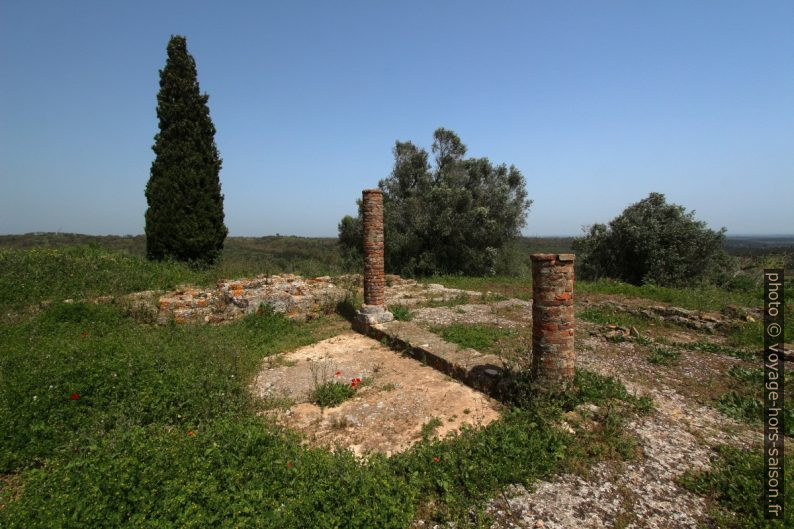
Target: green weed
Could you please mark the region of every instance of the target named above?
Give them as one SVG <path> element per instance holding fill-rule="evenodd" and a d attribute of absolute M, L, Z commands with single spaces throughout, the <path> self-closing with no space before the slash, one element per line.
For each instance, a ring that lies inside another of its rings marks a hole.
<path fill-rule="evenodd" d="M 647 328 L 650 322 L 648 319 L 622 311 L 614 309 L 602 307 L 587 307 L 576 314 L 577 318 L 597 324 L 606 325 L 610 324 L 625 327 L 635 327 L 642 330 Z"/>
<path fill-rule="evenodd" d="M 764 459 L 762 449 L 748 450 L 720 445 L 711 459 L 711 470 L 699 474 L 688 472 L 678 480 L 681 485 L 691 491 L 715 500 L 724 510 L 710 513 L 720 527 L 750 529 L 782 529 L 786 527 L 794 527 L 794 512 L 790 509 L 785 509 L 785 518 L 781 520 L 765 520 L 762 480 L 764 473 Z M 789 486 L 784 489 L 784 502 L 790 506 L 794 503 L 794 487 Z M 785 473 L 791 476 L 794 469 L 790 455 L 786 460 Z M 738 519 L 730 515 L 728 511 L 738 514 Z"/>
<path fill-rule="evenodd" d="M 671 365 L 675 364 L 679 361 L 681 354 L 680 352 L 674 350 L 661 347 L 653 347 L 647 358 L 648 362 L 659 365 Z"/>
<path fill-rule="evenodd" d="M 482 352 L 492 346 L 501 339 L 514 334 L 514 331 L 490 326 L 480 325 L 458 324 L 433 329 L 433 331 L 440 334 L 446 341 L 454 343 L 464 348 L 472 348 Z"/>
<path fill-rule="evenodd" d="M 421 430 L 421 436 L 423 440 L 427 440 L 431 438 L 435 434 L 435 430 L 443 424 L 441 420 L 437 417 L 434 417 L 426 423 L 422 425 Z"/>
<path fill-rule="evenodd" d="M 734 381 L 732 390 L 720 396 L 716 404 L 718 409 L 730 417 L 747 422 L 759 423 L 763 420 L 764 402 L 764 368 L 746 368 L 734 365 L 727 373 Z M 785 401 L 783 408 L 785 433 L 789 435 L 794 435 L 794 410 L 792 406 L 794 402 L 794 377 L 789 373 L 785 373 L 782 381 L 776 380 L 784 389 Z"/>
<path fill-rule="evenodd" d="M 413 315 L 409 308 L 400 304 L 389 306 L 388 310 L 393 314 L 395 319 L 399 321 L 409 321 L 413 319 Z"/>
<path fill-rule="evenodd" d="M 312 394 L 312 399 L 314 403 L 322 407 L 335 407 L 355 395 L 356 389 L 349 384 L 338 383 L 333 381 L 328 381 L 315 387 Z"/>

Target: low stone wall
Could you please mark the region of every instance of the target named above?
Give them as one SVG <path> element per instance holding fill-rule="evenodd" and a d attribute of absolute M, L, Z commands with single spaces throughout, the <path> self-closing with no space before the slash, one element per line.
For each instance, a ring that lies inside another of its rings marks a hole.
<path fill-rule="evenodd" d="M 344 300 L 347 292 L 343 285 L 345 280 L 355 282 L 355 277 L 337 278 L 333 281 L 328 277 L 306 279 L 292 275 L 281 276 L 259 276 L 253 279 L 243 279 L 219 282 L 216 289 L 201 289 L 189 287 L 166 293 L 159 298 L 158 307 L 157 323 L 165 324 L 173 320 L 177 323 L 222 323 L 257 311 L 262 304 L 266 305 L 292 319 L 305 319 L 332 312 L 340 301 Z"/>
<path fill-rule="evenodd" d="M 717 331 L 726 331 L 737 325 L 752 321 L 763 316 L 755 311 L 741 308 L 731 305 L 725 308 L 724 313 L 696 311 L 673 306 L 655 305 L 648 305 L 636 306 L 609 300 L 604 302 L 588 304 L 587 306 L 607 308 L 624 312 L 651 320 L 672 322 L 679 325 L 713 334 Z"/>
<path fill-rule="evenodd" d="M 133 293 L 122 297 L 120 301 L 126 305 L 131 316 L 148 323 L 166 324 L 173 321 L 179 324 L 214 324 L 227 322 L 257 311 L 262 303 L 292 319 L 310 319 L 335 310 L 338 303 L 350 295 L 360 295 L 363 285 L 363 277 L 357 273 L 335 277 L 305 278 L 293 275 L 258 276 L 252 279 L 243 279 L 220 281 L 215 288 L 184 286 L 172 291 L 149 291 Z M 412 305 L 429 301 L 441 301 L 465 295 L 475 298 L 481 293 L 444 288 L 440 285 L 426 285 L 394 275 L 385 275 L 388 303 Z M 111 302 L 113 298 L 109 297 L 92 300 L 96 302 Z"/>

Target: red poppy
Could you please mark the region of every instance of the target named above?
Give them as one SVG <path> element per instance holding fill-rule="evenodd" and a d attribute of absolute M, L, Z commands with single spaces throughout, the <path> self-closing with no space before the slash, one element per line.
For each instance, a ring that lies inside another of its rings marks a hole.
<path fill-rule="evenodd" d="M 77 393 L 73 393 L 70 395 L 70 399 L 73 400 L 73 401 L 78 399 L 79 398 L 79 394 Z"/>
<path fill-rule="evenodd" d="M 436 456 L 434 458 L 433 456 L 433 461 L 435 462 L 439 462 L 440 460 L 440 458 Z"/>
<path fill-rule="evenodd" d="M 336 371 L 335 376 L 338 377 L 341 375 L 341 371 Z"/>
<path fill-rule="evenodd" d="M 287 466 L 288 468 L 292 468 L 294 466 L 293 462 L 289 461 L 287 464 Z"/>
<path fill-rule="evenodd" d="M 191 437 L 195 435 L 195 432 L 193 431 L 188 431 L 187 435 Z"/>
<path fill-rule="evenodd" d="M 89 334 L 88 331 L 83 331 L 81 334 L 83 338 L 88 337 Z"/>

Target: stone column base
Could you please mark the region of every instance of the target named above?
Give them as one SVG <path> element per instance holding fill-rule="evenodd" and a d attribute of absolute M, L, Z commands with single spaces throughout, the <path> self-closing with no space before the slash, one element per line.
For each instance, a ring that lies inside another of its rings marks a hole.
<path fill-rule="evenodd" d="M 385 309 L 385 307 L 380 305 L 367 305 L 365 303 L 357 313 L 356 318 L 357 322 L 370 325 L 375 324 L 386 323 L 394 320 L 393 314 Z"/>

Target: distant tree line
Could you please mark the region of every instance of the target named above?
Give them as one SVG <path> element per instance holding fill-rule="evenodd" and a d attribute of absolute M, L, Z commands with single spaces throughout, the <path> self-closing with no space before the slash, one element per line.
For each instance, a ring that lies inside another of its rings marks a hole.
<path fill-rule="evenodd" d="M 395 141 L 393 170 L 378 184 L 384 195 L 385 270 L 410 277 L 440 274 L 488 275 L 519 272 L 527 259 L 516 253 L 516 244 L 530 207 L 525 179 L 517 167 L 493 163 L 487 158 L 465 158 L 467 148 L 453 131 L 441 127 L 433 133 L 432 154 L 410 142 Z M 146 253 L 151 260 L 174 259 L 204 266 L 217 262 L 227 236 L 219 175 L 222 163 L 214 140 L 215 128 L 209 115 L 208 96 L 200 92 L 195 64 L 183 36 L 172 36 L 167 47 L 167 61 L 160 74 L 157 112 L 160 127 L 153 146 L 155 155 L 145 193 L 148 205 L 145 217 Z M 687 286 L 716 280 L 731 263 L 724 251 L 725 228 L 714 232 L 681 206 L 667 203 L 663 194 L 655 193 L 632 205 L 607 224 L 593 224 L 584 237 L 574 240 L 578 277 L 586 279 L 611 278 L 638 285 L 649 283 L 670 286 Z M 357 267 L 362 257 L 361 201 L 357 217 L 345 216 L 338 225 L 338 244 L 347 267 Z"/>

